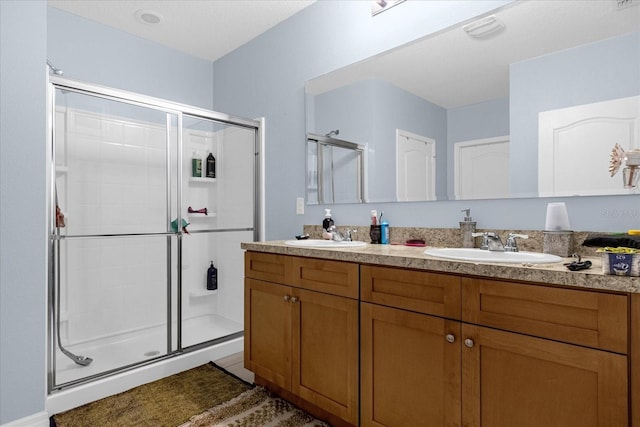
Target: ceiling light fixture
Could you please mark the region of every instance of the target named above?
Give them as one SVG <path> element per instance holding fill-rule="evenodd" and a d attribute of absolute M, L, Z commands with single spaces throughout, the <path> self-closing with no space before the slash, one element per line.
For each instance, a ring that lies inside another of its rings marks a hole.
<path fill-rule="evenodd" d="M 463 29 L 470 37 L 478 39 L 485 39 L 504 31 L 505 25 L 493 15 L 480 19 L 463 26 Z"/>
<path fill-rule="evenodd" d="M 371 10 L 372 16 L 374 16 L 381 12 L 387 10 L 396 5 L 405 1 L 406 0 L 373 0 L 371 3 Z"/>
<path fill-rule="evenodd" d="M 156 12 L 149 10 L 144 10 L 140 9 L 135 12 L 135 16 L 137 20 L 141 23 L 151 25 L 159 24 L 163 19 L 162 15 Z"/>

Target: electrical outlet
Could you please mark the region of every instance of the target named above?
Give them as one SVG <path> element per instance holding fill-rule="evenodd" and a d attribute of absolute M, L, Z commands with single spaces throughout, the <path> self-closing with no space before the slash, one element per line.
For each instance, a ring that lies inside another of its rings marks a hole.
<path fill-rule="evenodd" d="M 303 215 L 304 213 L 304 198 L 302 197 L 298 197 L 296 200 L 296 214 L 299 215 Z"/>

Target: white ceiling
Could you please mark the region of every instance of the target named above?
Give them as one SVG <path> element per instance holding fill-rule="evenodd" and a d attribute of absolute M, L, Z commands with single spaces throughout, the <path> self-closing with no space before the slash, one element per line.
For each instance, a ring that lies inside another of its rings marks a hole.
<path fill-rule="evenodd" d="M 48 0 L 48 5 L 121 30 L 140 37 L 209 61 L 214 61 L 268 30 L 311 4 L 316 0 L 85 0 Z M 135 15 L 137 10 L 147 10 L 159 14 L 162 18 L 161 23 L 153 25 L 139 22 Z"/>

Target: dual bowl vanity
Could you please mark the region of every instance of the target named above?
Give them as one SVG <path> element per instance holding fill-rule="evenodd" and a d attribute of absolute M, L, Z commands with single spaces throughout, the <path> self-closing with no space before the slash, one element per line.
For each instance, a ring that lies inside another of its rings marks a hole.
<path fill-rule="evenodd" d="M 245 367 L 255 373 L 257 382 L 335 426 L 581 426 L 640 426 L 640 278 L 603 275 L 600 258 L 592 257 L 593 268 L 573 273 L 562 264 L 569 258 L 553 258 L 537 252 L 521 252 L 521 258 L 495 260 L 498 255 L 476 249 L 443 249 L 359 243 L 298 243 L 277 241 L 245 243 Z"/>

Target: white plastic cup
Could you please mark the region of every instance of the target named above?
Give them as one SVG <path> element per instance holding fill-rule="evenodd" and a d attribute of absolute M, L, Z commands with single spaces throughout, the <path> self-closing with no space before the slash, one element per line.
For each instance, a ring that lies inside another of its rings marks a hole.
<path fill-rule="evenodd" d="M 571 230 L 566 206 L 564 202 L 558 202 L 556 203 L 548 203 L 547 207 L 545 229 L 547 231 L 566 231 Z"/>

